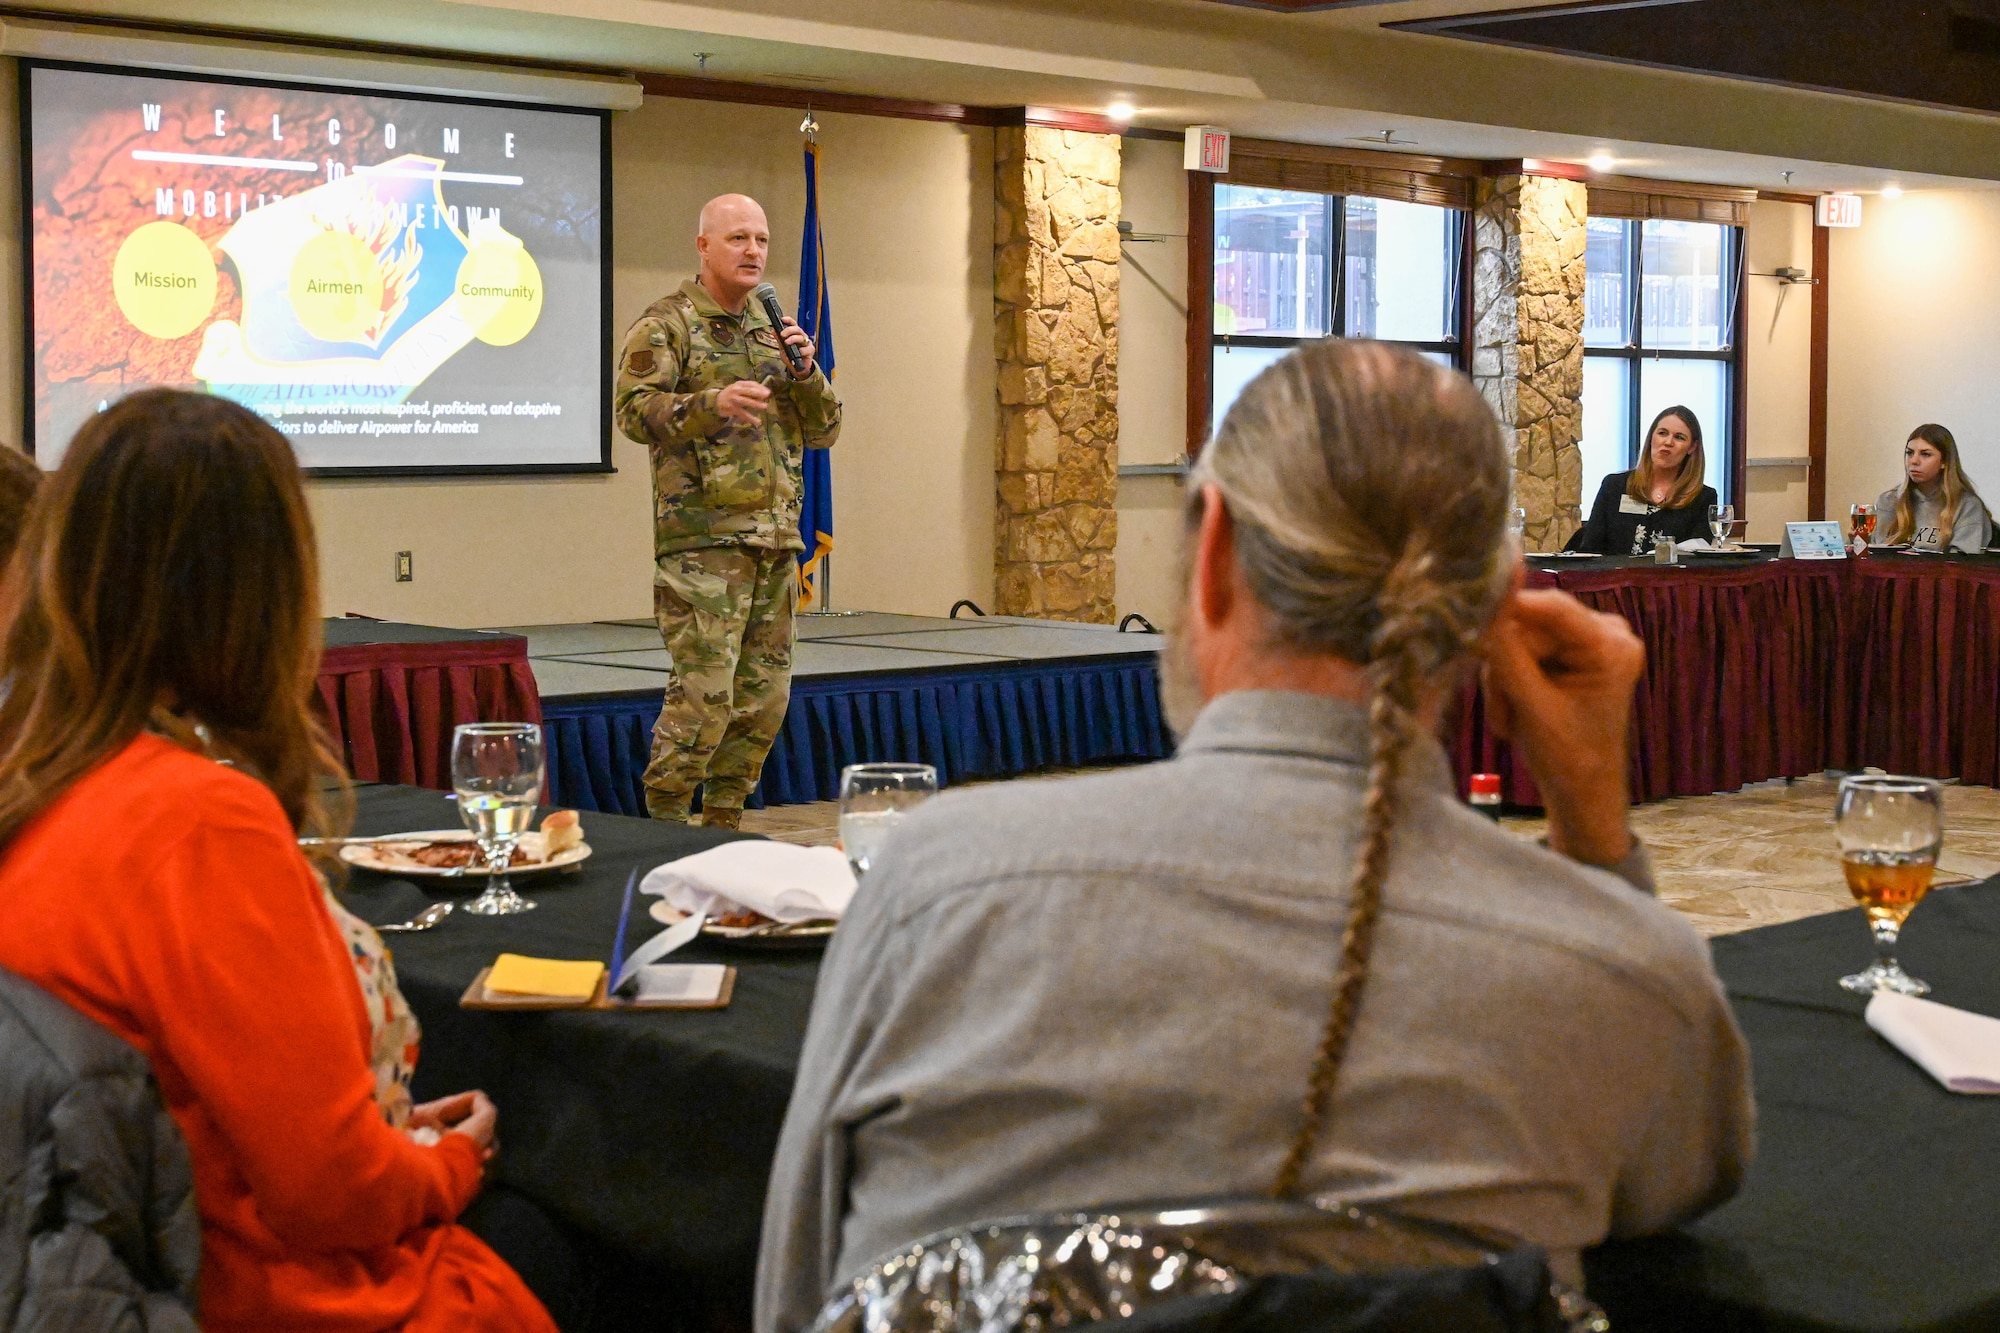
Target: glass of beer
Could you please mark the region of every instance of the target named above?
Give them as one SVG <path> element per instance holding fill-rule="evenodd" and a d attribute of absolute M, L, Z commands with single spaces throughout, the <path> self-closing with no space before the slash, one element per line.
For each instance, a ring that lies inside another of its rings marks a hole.
<path fill-rule="evenodd" d="M 1872 505 L 1856 504 L 1850 508 L 1850 541 L 1871 541 L 1877 520 L 1876 510 Z"/>
<path fill-rule="evenodd" d="M 1893 954 L 1903 922 L 1929 889 L 1942 841 L 1941 784 L 1928 778 L 1853 774 L 1840 782 L 1834 821 L 1847 885 L 1865 912 L 1876 943 L 1877 960 L 1861 972 L 1840 978 L 1840 986 L 1864 996 L 1883 988 L 1907 995 L 1925 995 L 1931 987 L 1902 970 Z"/>

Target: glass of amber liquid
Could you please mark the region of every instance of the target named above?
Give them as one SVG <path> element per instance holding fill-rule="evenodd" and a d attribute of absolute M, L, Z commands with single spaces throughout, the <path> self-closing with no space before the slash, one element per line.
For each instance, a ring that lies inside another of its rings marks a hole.
<path fill-rule="evenodd" d="M 1854 504 L 1850 511 L 1850 541 L 1867 542 L 1871 540 L 1876 526 L 1877 516 L 1875 507 L 1865 504 Z"/>
<path fill-rule="evenodd" d="M 1840 986 L 1862 995 L 1885 989 L 1908 995 L 1925 995 L 1931 987 L 1905 972 L 1893 956 L 1902 924 L 1930 887 L 1942 841 L 1941 784 L 1931 779 L 1895 776 L 1853 775 L 1840 781 L 1834 821 L 1848 887 L 1866 914 L 1876 944 L 1877 960 L 1861 972 L 1840 978 Z"/>

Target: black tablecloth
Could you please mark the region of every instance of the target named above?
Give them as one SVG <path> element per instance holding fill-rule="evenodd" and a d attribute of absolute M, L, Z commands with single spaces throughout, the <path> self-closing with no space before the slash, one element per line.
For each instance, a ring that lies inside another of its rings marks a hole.
<path fill-rule="evenodd" d="M 1861 913 L 1847 911 L 1717 939 L 1714 956 L 1753 1052 L 1759 1116 L 1759 1153 L 1742 1195 L 1679 1235 L 1602 1248 L 1590 1260 L 1591 1290 L 1607 1305 L 1618 1333 L 1652 1330 L 1902 1330 L 1937 1333 L 2000 1328 L 2000 1098 L 1950 1094 L 1862 1023 L 1864 1001 L 1837 988 L 1835 979 L 1866 964 L 1873 950 Z M 1898 955 L 1907 969 L 1934 985 L 1933 1000 L 2000 1016 L 2000 880 L 1934 892 L 1912 915 Z"/>
<path fill-rule="evenodd" d="M 479 970 L 503 951 L 608 962 L 626 876 L 737 836 L 614 816 L 585 814 L 583 828 L 593 853 L 579 873 L 518 880 L 517 887 L 540 905 L 527 914 L 488 919 L 455 912 L 432 932 L 387 936 L 405 994 L 424 1029 L 415 1093 L 421 1100 L 477 1086 L 500 1106 L 500 1180 L 627 1257 L 674 1270 L 724 1296 L 749 1290 L 765 1184 L 797 1064 L 817 972 L 817 956 L 726 953 L 698 941 L 675 956 L 676 961 L 730 962 L 739 968 L 732 1003 L 722 1011 L 500 1013 L 459 1009 L 457 1001 Z M 458 826 L 455 807 L 441 794 L 385 785 L 360 790 L 357 832 L 374 833 Z M 428 900 L 413 884 L 357 871 L 341 895 L 360 915 L 377 922 L 404 919 Z M 637 913 L 653 899 L 637 898 L 631 938 L 641 941 L 661 927 Z M 464 881 L 430 881 L 456 897 L 472 891 Z"/>
<path fill-rule="evenodd" d="M 1678 1235 L 1603 1247 L 1588 1258 L 1593 1292 L 1610 1308 L 1618 1333 L 1671 1329 L 1946 1333 L 2000 1327 L 2000 1099 L 1950 1095 L 1863 1025 L 1861 1003 L 1834 983 L 1869 960 L 1872 947 L 1859 912 L 1849 911 L 1717 939 L 1715 957 L 1753 1051 L 1759 1108 L 1759 1155 L 1742 1196 Z M 587 813 L 584 828 L 594 854 L 580 873 L 521 883 L 542 906 L 523 916 L 487 920 L 455 913 L 431 933 L 390 937 L 404 991 L 425 1027 L 418 1095 L 484 1087 L 501 1105 L 502 1180 L 618 1253 L 685 1275 L 723 1305 L 746 1309 L 768 1170 L 796 1066 L 818 969 L 815 956 L 728 954 L 697 943 L 678 958 L 731 962 L 740 969 L 731 1007 L 718 1012 L 506 1014 L 458 1009 L 458 996 L 499 951 L 607 960 L 626 875 L 732 836 Z M 1945 1003 L 2000 1015 L 2000 880 L 1935 892 L 1912 916 L 1900 957 Z M 454 826 L 456 810 L 441 795 L 409 788 L 373 787 L 360 793 L 360 832 Z M 344 896 L 373 921 L 401 919 L 426 900 L 415 886 L 358 872 Z"/>

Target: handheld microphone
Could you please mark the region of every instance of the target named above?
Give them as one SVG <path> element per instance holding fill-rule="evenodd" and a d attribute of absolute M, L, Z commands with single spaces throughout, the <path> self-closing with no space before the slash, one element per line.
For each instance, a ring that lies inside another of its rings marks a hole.
<path fill-rule="evenodd" d="M 781 308 L 774 285 L 767 282 L 758 285 L 751 293 L 752 297 L 759 302 L 780 342 L 782 352 L 795 374 L 804 375 L 807 369 L 807 365 L 798 349 L 784 339 Z"/>

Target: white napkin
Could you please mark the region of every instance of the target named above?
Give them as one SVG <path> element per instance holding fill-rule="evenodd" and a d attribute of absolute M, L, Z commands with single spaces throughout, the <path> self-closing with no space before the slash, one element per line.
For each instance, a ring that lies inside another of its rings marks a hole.
<path fill-rule="evenodd" d="M 1681 550 L 1706 550 L 1715 549 L 1706 538 L 1696 538 L 1675 543 L 1676 549 Z"/>
<path fill-rule="evenodd" d="M 721 915 L 733 906 L 752 910 L 784 923 L 841 917 L 855 889 L 856 879 L 842 851 L 829 847 L 805 847 L 774 841 L 745 840 L 728 843 L 660 866 L 648 873 L 639 885 L 642 892 L 660 895 L 681 912 Z"/>
<path fill-rule="evenodd" d="M 1894 992 L 1877 991 L 1865 1010 L 1866 1023 L 1954 1093 L 2000 1094 L 2000 1020 Z"/>

